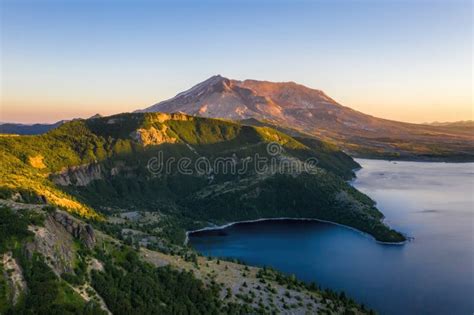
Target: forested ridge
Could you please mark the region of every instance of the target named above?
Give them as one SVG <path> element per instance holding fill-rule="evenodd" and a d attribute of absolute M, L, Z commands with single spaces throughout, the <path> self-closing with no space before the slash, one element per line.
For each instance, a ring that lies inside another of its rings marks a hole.
<path fill-rule="evenodd" d="M 398 242 L 404 240 L 404 236 L 382 224 L 383 214 L 376 209 L 374 201 L 347 184 L 358 164 L 332 144 L 313 139 L 296 138 L 266 126 L 249 126 L 229 121 L 201 118 L 178 114 L 147 113 L 143 114 L 126 114 L 68 122 L 44 134 L 35 136 L 0 136 L 0 314 L 101 314 L 109 312 L 116 314 L 237 314 L 287 312 L 291 310 L 307 310 L 321 313 L 366 312 L 365 308 L 342 295 L 281 276 L 275 271 L 269 276 L 262 276 L 256 267 L 248 267 L 240 263 L 203 258 L 184 244 L 185 231 L 233 221 L 275 217 L 312 218 L 327 220 L 348 225 L 370 234 L 380 241 Z M 164 160 L 186 158 L 191 164 L 202 158 L 212 162 L 221 158 L 229 158 L 237 169 L 254 156 L 266 157 L 267 164 L 264 173 L 250 167 L 242 173 L 212 171 L 208 173 L 183 173 L 174 165 L 165 173 L 155 174 L 149 170 L 149 161 L 161 153 Z M 294 163 L 280 170 L 271 168 L 273 161 Z M 319 162 L 309 170 L 297 168 L 311 159 Z M 269 152 L 269 144 L 277 145 L 276 153 Z"/>

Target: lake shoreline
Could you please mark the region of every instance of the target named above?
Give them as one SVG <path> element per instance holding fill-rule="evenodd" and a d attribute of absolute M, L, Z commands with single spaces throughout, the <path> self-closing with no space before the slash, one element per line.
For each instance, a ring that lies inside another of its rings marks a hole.
<path fill-rule="evenodd" d="M 222 230 L 237 224 L 254 223 L 268 221 L 286 220 L 301 221 L 315 221 L 334 225 L 349 229 L 359 233 L 371 239 L 380 244 L 385 245 L 404 245 L 413 239 L 403 234 L 406 240 L 401 242 L 386 242 L 380 241 L 370 234 L 362 231 L 350 226 L 326 220 L 313 218 L 305 218 L 283 217 L 278 217 L 276 218 L 262 218 L 247 220 L 236 221 L 216 226 L 210 226 L 199 229 L 186 231 L 185 236 L 184 245 L 186 246 L 189 241 L 189 235 L 195 233 L 205 231 L 218 230 Z M 358 162 L 359 166 L 353 169 L 354 177 L 347 181 L 353 188 L 353 184 L 357 179 L 357 172 L 363 168 Z M 390 162 L 392 161 L 386 160 L 384 160 Z"/>
<path fill-rule="evenodd" d="M 444 163 L 448 164 L 453 163 L 453 164 L 474 163 L 474 156 L 442 156 L 436 157 L 416 156 L 391 157 L 393 156 L 369 156 L 346 153 L 349 155 L 355 160 L 359 159 L 374 160 L 386 161 L 391 162 L 409 162 L 432 163 Z"/>
<path fill-rule="evenodd" d="M 338 226 L 355 231 L 365 236 L 382 245 L 393 245 L 400 246 L 404 245 L 412 239 L 406 236 L 406 240 L 402 242 L 385 242 L 376 240 L 373 236 L 368 233 L 362 231 L 350 226 L 326 220 L 319 219 L 313 218 L 305 218 L 283 217 L 278 217 L 276 218 L 262 218 L 250 220 L 235 221 L 221 225 L 215 226 L 210 226 L 199 229 L 186 231 L 184 245 L 186 246 L 189 241 L 189 235 L 192 234 L 205 231 L 222 230 L 237 224 L 255 223 L 269 221 L 282 221 L 286 220 L 290 221 L 314 221 Z"/>
<path fill-rule="evenodd" d="M 235 226 L 226 230 L 197 234 L 187 233 L 190 245 L 203 255 L 217 257 L 235 258 L 252 265 L 269 266 L 308 282 L 315 281 L 323 287 L 342 290 L 358 301 L 383 314 L 416 314 L 423 310 L 432 314 L 466 314 L 472 311 L 474 305 L 470 296 L 474 284 L 468 275 L 472 274 L 472 219 L 474 215 L 469 191 L 474 183 L 473 163 L 445 163 L 355 159 L 363 168 L 354 170 L 356 177 L 346 181 L 373 200 L 385 217 L 380 221 L 389 226 L 395 225 L 410 236 L 415 236 L 416 242 L 410 237 L 407 246 L 381 246 L 369 240 L 367 234 L 348 226 L 367 237 L 362 237 L 347 230 L 314 223 L 285 221 Z M 233 224 L 222 222 L 203 222 L 206 227 L 195 231 L 221 229 Z M 304 220 L 293 216 L 289 218 L 267 218 L 271 220 Z M 435 212 L 420 213 L 425 209 L 440 210 Z M 325 221 L 311 218 L 312 221 Z M 261 221 L 265 219 L 246 221 Z"/>

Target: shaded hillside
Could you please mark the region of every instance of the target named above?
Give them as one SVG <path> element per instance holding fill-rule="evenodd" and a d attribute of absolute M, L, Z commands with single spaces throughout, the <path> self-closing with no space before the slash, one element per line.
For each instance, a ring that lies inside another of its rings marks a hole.
<path fill-rule="evenodd" d="M 437 126 L 405 123 L 373 117 L 341 105 L 321 91 L 313 89 L 291 82 L 278 83 L 252 80 L 238 81 L 216 76 L 206 80 L 168 100 L 163 101 L 143 110 L 145 112 L 179 112 L 206 117 L 224 118 L 236 120 L 252 118 L 265 121 L 272 124 L 298 130 L 324 140 L 333 142 L 350 154 L 355 156 L 411 159 L 452 160 L 457 161 L 474 160 L 474 128 L 453 128 L 449 126 Z"/>

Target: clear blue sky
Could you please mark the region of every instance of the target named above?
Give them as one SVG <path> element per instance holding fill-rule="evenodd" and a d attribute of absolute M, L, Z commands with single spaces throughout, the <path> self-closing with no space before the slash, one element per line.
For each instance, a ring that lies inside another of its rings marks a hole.
<path fill-rule="evenodd" d="M 122 1 L 118 0 L 90 1 L 45 1 L 1 0 L 1 121 L 42 122 L 75 117 L 86 117 L 95 113 L 109 114 L 142 108 L 169 97 L 215 74 L 237 79 L 253 78 L 274 81 L 294 81 L 323 90 L 340 103 L 377 116 L 413 122 L 472 119 L 472 1 L 308 1 Z"/>

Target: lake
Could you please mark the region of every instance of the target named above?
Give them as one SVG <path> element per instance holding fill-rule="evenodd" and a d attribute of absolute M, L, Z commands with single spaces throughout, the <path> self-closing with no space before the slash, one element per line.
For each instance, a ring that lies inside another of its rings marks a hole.
<path fill-rule="evenodd" d="M 358 159 L 363 168 L 358 173 L 353 185 L 376 201 L 379 209 L 386 215 L 386 223 L 414 239 L 403 246 L 379 244 L 366 235 L 337 225 L 313 221 L 267 221 L 237 224 L 222 230 L 200 232 L 190 235 L 190 244 L 203 254 L 240 259 L 252 265 L 268 265 L 286 273 L 297 275 L 300 279 L 337 290 L 343 290 L 351 297 L 383 314 L 474 314 L 474 282 L 473 278 L 474 232 L 473 228 L 474 218 L 474 163 L 458 163 L 392 162 L 388 161 Z"/>

